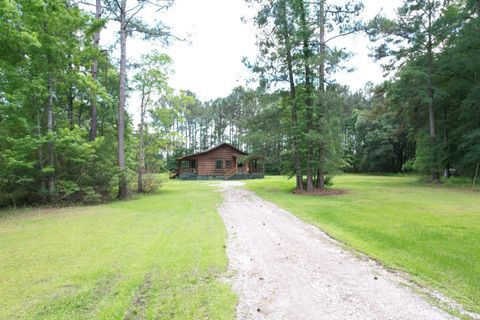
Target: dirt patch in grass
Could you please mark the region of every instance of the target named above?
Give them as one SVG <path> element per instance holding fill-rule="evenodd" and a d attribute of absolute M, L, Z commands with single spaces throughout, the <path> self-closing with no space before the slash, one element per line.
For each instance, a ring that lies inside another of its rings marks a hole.
<path fill-rule="evenodd" d="M 299 190 L 294 190 L 293 193 L 298 195 L 311 196 L 330 196 L 347 194 L 348 192 L 347 190 L 341 189 L 314 189 L 313 191 Z"/>
<path fill-rule="evenodd" d="M 145 319 L 145 312 L 147 305 L 147 301 L 152 285 L 152 271 L 146 275 L 142 284 L 138 288 L 132 300 L 130 307 L 126 311 L 123 320 L 140 319 Z"/>
<path fill-rule="evenodd" d="M 38 319 L 48 318 L 49 314 L 53 312 L 65 315 L 65 318 L 71 318 L 81 314 L 88 318 L 94 318 L 98 310 L 97 308 L 104 298 L 110 295 L 115 285 L 119 280 L 121 276 L 114 274 L 109 274 L 100 277 L 96 283 L 92 286 L 88 286 L 83 287 L 78 284 L 68 282 L 58 287 L 46 301 L 29 307 L 27 318 Z M 48 282 L 48 279 L 43 280 Z"/>

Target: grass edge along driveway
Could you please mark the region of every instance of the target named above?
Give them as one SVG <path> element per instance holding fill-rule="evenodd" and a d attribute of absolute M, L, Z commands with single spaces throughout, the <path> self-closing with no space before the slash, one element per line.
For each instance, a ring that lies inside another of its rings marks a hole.
<path fill-rule="evenodd" d="M 248 181 L 247 187 L 265 199 L 273 202 L 302 219 L 319 227 L 335 239 L 380 261 L 388 267 L 408 272 L 416 283 L 434 288 L 462 304 L 468 310 L 480 313 L 480 193 L 466 190 L 457 190 L 419 184 L 416 177 L 391 176 L 344 175 L 335 178 L 333 187 L 348 190 L 347 194 L 327 196 L 301 196 L 292 194 L 294 182 L 283 177 L 268 177 L 264 180 Z"/>
<path fill-rule="evenodd" d="M 226 230 L 215 208 L 222 198 L 207 182 L 168 182 L 161 188 L 158 194 L 141 196 L 135 200 L 116 202 L 98 206 L 49 209 L 25 209 L 20 212 L 0 211 L 0 318 L 55 319 L 132 319 L 137 317 L 151 319 L 234 319 L 236 298 L 229 285 L 219 280 L 227 269 L 227 258 L 225 250 Z"/>

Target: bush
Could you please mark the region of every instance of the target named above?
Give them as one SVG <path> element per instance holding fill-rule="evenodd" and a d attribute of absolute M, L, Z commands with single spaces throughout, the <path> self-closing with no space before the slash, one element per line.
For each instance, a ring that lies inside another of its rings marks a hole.
<path fill-rule="evenodd" d="M 408 159 L 402 166 L 402 167 L 401 171 L 405 173 L 409 173 L 414 171 L 415 169 L 415 159 Z"/>
<path fill-rule="evenodd" d="M 97 204 L 101 202 L 102 198 L 102 197 L 99 193 L 95 191 L 93 187 L 87 187 L 83 189 L 84 196 L 83 194 L 82 202 L 85 204 Z"/>
<path fill-rule="evenodd" d="M 151 193 L 157 191 L 160 186 L 162 182 L 158 175 L 159 174 L 144 174 L 143 177 L 143 182 L 142 186 L 143 188 L 143 192 L 147 193 Z"/>
<path fill-rule="evenodd" d="M 324 179 L 325 186 L 329 187 L 333 186 L 333 177 L 329 175 L 326 175 Z"/>
<path fill-rule="evenodd" d="M 61 199 L 67 199 L 74 194 L 79 191 L 79 188 L 77 184 L 71 181 L 67 180 L 58 180 L 56 184 L 57 191 L 59 194 Z"/>

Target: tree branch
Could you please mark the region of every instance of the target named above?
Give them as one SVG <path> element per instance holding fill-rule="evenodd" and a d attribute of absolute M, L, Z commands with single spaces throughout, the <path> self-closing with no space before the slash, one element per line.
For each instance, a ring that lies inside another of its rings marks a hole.
<path fill-rule="evenodd" d="M 119 10 L 120 9 L 121 11 L 121 6 L 119 2 L 117 1 L 119 0 L 114 0 L 114 1 L 116 4 Z"/>
<path fill-rule="evenodd" d="M 78 1 L 78 3 L 81 4 L 89 6 L 96 7 L 95 5 L 88 2 L 83 1 L 79 0 Z"/>
<path fill-rule="evenodd" d="M 126 25 L 128 25 L 128 24 L 135 16 L 137 14 L 144 8 L 144 3 L 140 3 L 140 4 L 131 9 L 126 11 L 126 13 L 133 11 L 135 9 L 136 11 L 132 14 L 131 14 L 129 18 L 126 19 Z"/>
<path fill-rule="evenodd" d="M 337 38 L 346 36 L 357 32 L 362 31 L 360 30 L 354 29 L 354 30 L 344 33 L 336 35 L 326 40 L 325 43 L 327 43 L 332 40 Z"/>

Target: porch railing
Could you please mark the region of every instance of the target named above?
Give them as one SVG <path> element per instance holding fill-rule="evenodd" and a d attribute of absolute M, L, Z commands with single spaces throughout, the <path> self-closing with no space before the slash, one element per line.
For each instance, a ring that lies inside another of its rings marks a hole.
<path fill-rule="evenodd" d="M 197 173 L 197 169 L 195 168 L 181 168 L 180 171 L 180 173 L 190 173 L 195 174 Z"/>
<path fill-rule="evenodd" d="M 234 168 L 229 171 L 225 173 L 224 178 L 226 180 L 230 179 L 233 175 L 234 176 L 237 172 L 236 168 Z"/>

